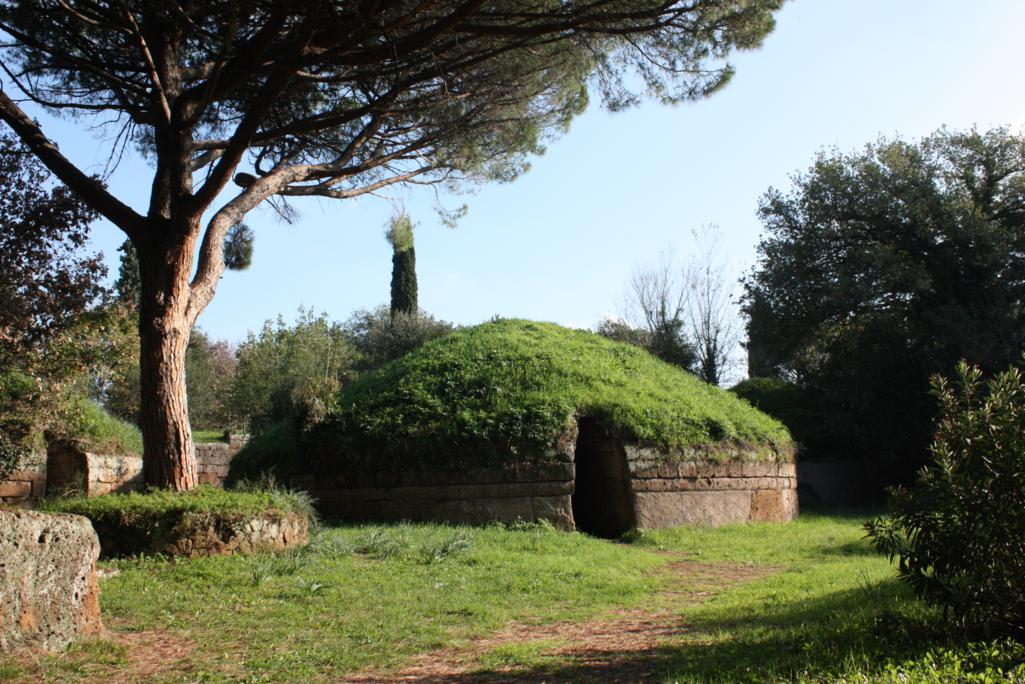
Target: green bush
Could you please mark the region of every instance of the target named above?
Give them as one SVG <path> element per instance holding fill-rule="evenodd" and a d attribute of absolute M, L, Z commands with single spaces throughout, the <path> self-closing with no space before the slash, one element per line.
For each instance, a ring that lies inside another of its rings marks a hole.
<path fill-rule="evenodd" d="M 818 396 L 814 391 L 777 378 L 750 378 L 737 383 L 729 391 L 749 403 L 757 409 L 782 422 L 788 429 L 800 448 L 800 457 L 805 460 L 816 460 L 827 459 L 836 455 L 838 451 L 845 455 L 847 442 L 838 438 L 832 430 L 829 418 L 823 416 Z"/>
<path fill-rule="evenodd" d="M 257 433 L 269 425 L 283 419 L 294 419 L 301 425 L 313 424 L 325 416 L 333 403 L 343 381 L 350 372 L 357 354 L 340 326 L 329 321 L 326 316 L 300 309 L 298 319 L 291 327 L 280 316 L 275 322 L 267 321 L 257 335 L 251 332 L 238 349 L 238 362 L 230 390 L 231 405 L 238 423 Z"/>
<path fill-rule="evenodd" d="M 994 629 L 1025 637 L 1025 384 L 1019 371 L 1012 368 L 983 384 L 981 370 L 961 362 L 953 385 L 939 377 L 934 380 L 934 389 L 939 398 L 940 419 L 932 449 L 934 462 L 920 472 L 916 486 L 910 490 L 894 490 L 892 514 L 870 521 L 865 526 L 878 549 L 899 560 L 900 575 L 921 596 L 944 607 L 959 624 L 968 629 Z"/>
<path fill-rule="evenodd" d="M 381 306 L 373 311 L 361 310 L 354 313 L 344 326 L 347 337 L 360 355 L 356 365 L 358 371 L 376 370 L 432 340 L 450 334 L 454 329 L 452 324 L 435 318 L 423 311 L 413 315 L 399 311 L 393 313 L 386 307 Z"/>

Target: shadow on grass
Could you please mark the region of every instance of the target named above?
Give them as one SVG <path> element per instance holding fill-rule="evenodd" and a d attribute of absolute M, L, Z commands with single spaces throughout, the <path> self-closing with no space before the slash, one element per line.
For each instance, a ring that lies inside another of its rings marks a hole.
<path fill-rule="evenodd" d="M 464 674 L 426 672 L 400 679 L 421 684 L 488 682 L 629 682 L 666 679 L 682 682 L 711 682 L 820 681 L 858 673 L 870 676 L 881 671 L 887 663 L 919 659 L 930 649 L 951 644 L 946 635 L 926 621 L 931 616 L 909 598 L 895 579 L 828 594 L 816 599 L 770 605 L 756 614 L 740 615 L 728 609 L 701 611 L 694 619 L 677 618 L 681 622 L 672 630 L 681 636 L 658 646 L 639 650 L 574 650 L 570 643 L 551 656 L 552 662 L 521 669 L 481 671 Z"/>

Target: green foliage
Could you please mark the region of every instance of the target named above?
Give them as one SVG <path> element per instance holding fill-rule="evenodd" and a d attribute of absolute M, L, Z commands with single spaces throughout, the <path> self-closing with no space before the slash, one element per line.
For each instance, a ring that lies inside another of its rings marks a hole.
<path fill-rule="evenodd" d="M 825 457 L 840 452 L 846 446 L 829 443 L 833 435 L 828 419 L 824 422 L 820 409 L 813 394 L 797 385 L 778 378 L 749 378 L 733 386 L 729 391 L 748 402 L 757 409 L 778 420 L 785 425 L 799 446 L 801 458 L 805 460 Z"/>
<path fill-rule="evenodd" d="M 653 329 L 633 328 L 627 323 L 609 318 L 602 321 L 596 328 L 596 333 L 611 340 L 628 344 L 644 349 L 660 359 L 685 370 L 692 370 L 697 362 L 697 354 L 693 345 L 688 341 L 683 322 L 678 316 L 670 319 L 662 320 L 654 324 Z"/>
<path fill-rule="evenodd" d="M 357 355 L 341 326 L 328 321 L 327 316 L 300 309 L 296 322 L 290 327 L 280 316 L 275 322 L 267 321 L 258 334 L 250 333 L 239 347 L 237 369 L 230 388 L 230 405 L 235 414 L 235 422 L 244 425 L 255 433 L 272 423 L 284 419 L 292 419 L 303 425 L 316 423 L 324 417 L 335 401 L 337 393 L 352 366 Z"/>
<path fill-rule="evenodd" d="M 402 313 L 392 314 L 386 306 L 372 310 L 357 310 L 344 325 L 345 334 L 359 355 L 354 364 L 354 370 L 361 372 L 378 369 L 390 362 L 401 357 L 429 341 L 448 335 L 454 328 L 452 324 L 438 319 L 423 311 L 414 316 Z"/>
<path fill-rule="evenodd" d="M 0 472 L 13 470 L 29 451 L 40 448 L 43 431 L 53 428 L 69 386 L 77 383 L 102 354 L 99 339 L 106 322 L 104 314 L 90 309 L 107 292 L 98 284 L 106 274 L 100 254 L 83 252 L 95 213 L 74 197 L 65 186 L 55 183 L 44 167 L 11 135 L 0 131 Z"/>
<path fill-rule="evenodd" d="M 393 249 L 391 283 L 390 312 L 392 316 L 401 315 L 416 317 L 419 313 L 415 253 L 412 220 L 404 213 L 399 213 L 390 220 L 386 236 Z"/>
<path fill-rule="evenodd" d="M 766 458 L 791 445 L 786 428 L 735 397 L 651 356 L 645 351 L 583 331 L 573 331 L 553 324 L 503 320 L 456 332 L 433 342 L 348 385 L 340 395 L 338 407 L 322 425 L 301 436 L 295 459 L 281 465 L 278 474 L 287 477 L 321 468 L 332 471 L 352 465 L 373 468 L 396 462 L 445 465 L 506 462 L 511 458 L 542 458 L 578 415 L 596 416 L 626 438 L 672 451 L 690 446 L 725 442 L 757 446 Z M 243 451 L 232 465 L 242 473 L 258 473 Z M 269 453 L 255 441 L 253 453 Z"/>
<path fill-rule="evenodd" d="M 744 284 L 752 376 L 778 376 L 795 382 L 818 408 L 823 444 L 842 445 L 846 456 L 903 463 L 909 476 L 926 458 L 934 409 L 927 396 L 930 375 L 950 372 L 962 357 L 990 372 L 1014 363 L 1021 354 L 1025 320 L 1016 312 L 1025 294 L 1025 139 L 1002 129 L 956 133 L 942 130 L 916 143 L 884 139 L 854 154 L 822 153 L 806 173 L 795 175 L 789 194 L 771 188 L 762 199 L 760 213 L 767 235 L 759 247 L 760 261 Z"/>
<path fill-rule="evenodd" d="M 233 425 L 236 411 L 232 404 L 230 394 L 237 364 L 234 348 L 226 342 L 212 340 L 199 328 L 192 331 L 187 349 L 185 362 L 190 422 L 194 429 L 215 429 Z"/>
<path fill-rule="evenodd" d="M 254 232 L 245 223 L 237 223 L 229 229 L 224 241 L 223 253 L 226 269 L 238 271 L 248 269 L 252 262 L 254 237 Z"/>
<path fill-rule="evenodd" d="M 934 390 L 939 398 L 940 418 L 932 450 L 934 463 L 922 470 L 914 489 L 894 491 L 892 514 L 873 520 L 866 526 L 877 547 L 891 558 L 898 557 L 901 577 L 921 596 L 950 610 L 958 622 L 967 628 L 993 628 L 1011 633 L 1020 638 L 1025 636 L 1025 382 L 1017 369 L 1008 370 L 984 384 L 981 371 L 963 362 L 958 366 L 953 386 L 940 376 L 934 380 Z"/>
<path fill-rule="evenodd" d="M 215 514 L 228 517 L 253 515 L 272 510 L 283 512 L 309 512 L 309 501 L 304 495 L 286 490 L 256 491 L 233 491 L 202 485 L 189 492 L 175 492 L 168 490 L 151 490 L 144 493 L 134 492 L 119 494 L 111 494 L 100 497 L 81 497 L 48 499 L 41 503 L 40 509 L 44 511 L 70 513 L 84 516 L 94 521 L 115 518 L 127 521 L 138 521 L 138 525 L 145 526 L 147 520 L 156 520 L 183 513 Z"/>
<path fill-rule="evenodd" d="M 141 455 L 143 451 L 142 434 L 136 425 L 111 415 L 96 401 L 84 398 L 75 398 L 65 410 L 65 426 L 61 436 L 71 438 L 84 443 L 92 449 L 108 453 Z"/>
<path fill-rule="evenodd" d="M 114 289 L 119 300 L 129 306 L 134 310 L 138 309 L 141 297 L 141 277 L 139 271 L 138 254 L 131 240 L 126 239 L 118 249 L 121 253 L 118 277 L 115 282 Z"/>

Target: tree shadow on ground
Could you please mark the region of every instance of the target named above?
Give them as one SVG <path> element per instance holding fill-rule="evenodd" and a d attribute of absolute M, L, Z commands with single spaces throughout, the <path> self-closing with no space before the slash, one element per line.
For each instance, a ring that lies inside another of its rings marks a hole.
<path fill-rule="evenodd" d="M 927 650 L 953 643 L 918 604 L 907 600 L 906 590 L 895 579 L 831 593 L 815 599 L 774 605 L 759 613 L 746 616 L 712 610 L 691 620 L 685 616 L 665 617 L 675 623 L 664 629 L 671 635 L 664 643 L 641 649 L 574 649 L 570 642 L 544 654 L 552 661 L 521 668 L 496 668 L 466 672 L 406 672 L 395 681 L 423 684 L 517 683 L 524 682 L 629 682 L 674 680 L 684 682 L 753 682 L 798 680 L 808 681 L 829 680 L 851 672 L 873 673 L 888 663 L 920 658 Z"/>

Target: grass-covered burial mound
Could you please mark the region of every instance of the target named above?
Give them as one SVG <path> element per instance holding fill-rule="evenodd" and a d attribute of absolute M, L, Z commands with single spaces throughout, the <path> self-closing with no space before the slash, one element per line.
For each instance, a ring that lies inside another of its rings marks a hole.
<path fill-rule="evenodd" d="M 656 359 L 645 351 L 592 334 L 545 323 L 503 319 L 440 338 L 345 387 L 326 420 L 300 432 L 301 419 L 286 421 L 256 437 L 232 462 L 233 477 L 255 478 L 268 471 L 289 485 L 308 490 L 326 516 L 357 520 L 437 520 L 464 523 L 542 519 L 563 528 L 616 537 L 632 527 L 661 527 L 683 524 L 721 524 L 751 520 L 791 520 L 796 513 L 796 482 L 793 471 L 791 438 L 783 426 L 736 397 Z"/>
<path fill-rule="evenodd" d="M 691 454 L 694 447 L 714 445 L 737 448 L 710 449 L 712 458 L 736 453 L 746 459 L 774 461 L 789 454 L 792 440 L 783 426 L 738 398 L 654 357 L 643 350 L 589 333 L 549 324 L 518 320 L 502 320 L 459 331 L 429 344 L 344 388 L 337 408 L 324 423 L 300 436 L 291 425 L 278 425 L 253 441 L 233 462 L 234 476 L 254 477 L 271 470 L 280 477 L 353 468 L 377 469 L 398 466 L 474 467 L 498 465 L 523 460 L 535 463 L 558 459 L 558 444 L 574 433 L 579 418 L 592 418 L 605 430 L 630 443 L 653 447 L 664 457 Z"/>

